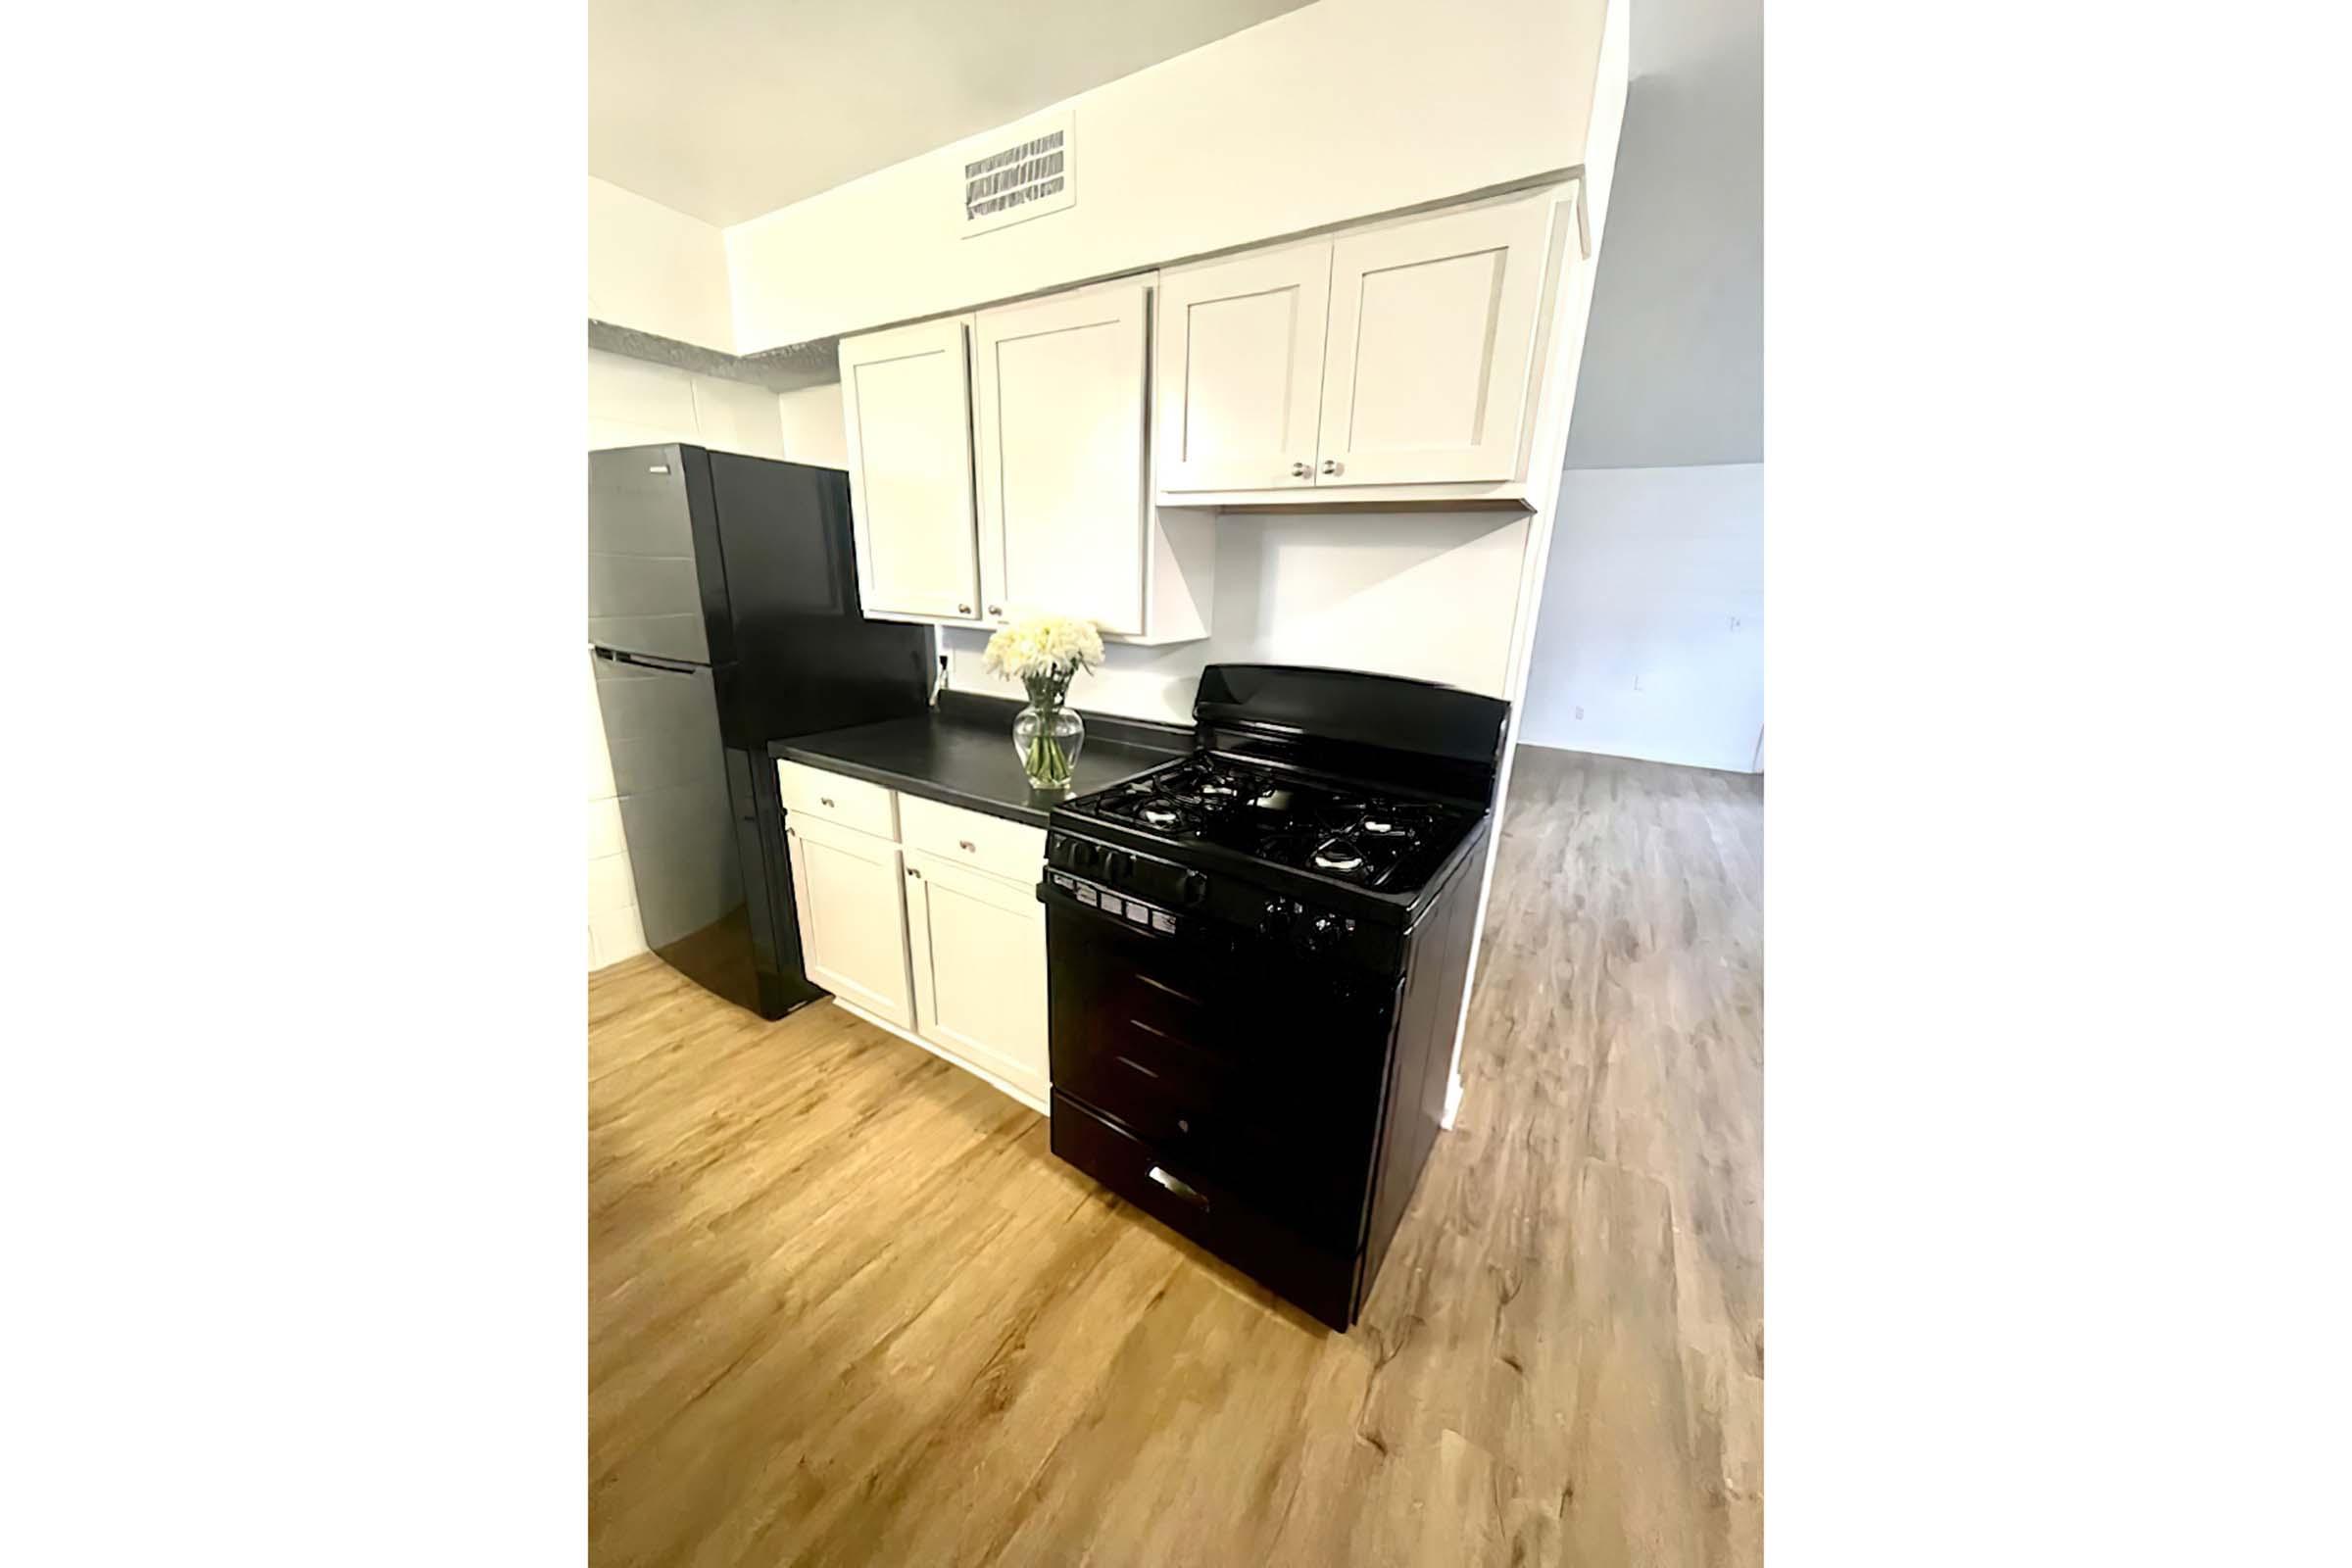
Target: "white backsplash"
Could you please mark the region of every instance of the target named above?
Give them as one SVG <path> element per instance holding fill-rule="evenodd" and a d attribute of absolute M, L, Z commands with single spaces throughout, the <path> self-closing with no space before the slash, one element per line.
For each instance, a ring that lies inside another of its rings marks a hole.
<path fill-rule="evenodd" d="M 1216 595 L 1209 639 L 1155 647 L 1106 643 L 1104 667 L 1074 682 L 1070 702 L 1083 710 L 1188 724 L 1200 670 L 1209 662 L 1259 662 L 1324 665 L 1409 676 L 1500 696 L 1505 685 L 1515 601 L 1530 520 L 1525 513 L 1227 514 L 1217 518 Z M 950 688 L 1019 699 L 1021 688 L 983 669 L 987 631 L 942 629 L 940 645 L 950 660 Z"/>

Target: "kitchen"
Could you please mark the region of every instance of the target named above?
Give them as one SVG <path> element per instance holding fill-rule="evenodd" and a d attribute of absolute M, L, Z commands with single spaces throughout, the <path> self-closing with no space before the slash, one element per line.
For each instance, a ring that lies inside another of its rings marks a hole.
<path fill-rule="evenodd" d="M 719 1157 L 791 1160 L 857 1114 L 873 1174 L 853 1222 L 828 1200 L 837 1173 L 791 1200 L 819 1227 L 774 1259 L 797 1294 L 909 1222 L 969 1276 L 924 1275 L 915 1292 L 1030 1294 L 1054 1277 L 899 1206 L 970 1162 L 1021 1161 L 981 1213 L 1010 1204 L 1024 1233 L 1197 1265 L 1251 1304 L 1253 1335 L 1387 1335 L 1428 1259 L 1406 1217 L 1464 1097 L 1462 1052 L 1577 393 L 1628 79 L 1623 5 L 1543 23 L 1581 58 L 1582 101 L 1535 149 L 1499 130 L 1490 158 L 1458 158 L 1317 221 L 1312 201 L 1254 214 L 1245 188 L 1173 221 L 1089 207 L 1125 184 L 1122 150 L 1091 139 L 1121 100 L 1191 56 L 931 155 L 967 175 L 943 269 L 812 278 L 790 211 L 732 228 L 721 251 L 728 353 L 693 349 L 679 288 L 626 325 L 609 270 L 591 328 L 590 645 L 610 767 L 596 786 L 613 901 L 590 911 L 600 1060 L 665 1060 L 698 992 L 726 994 L 784 1033 L 695 1033 L 782 1056 L 749 1080 L 698 1065 L 653 1102 L 598 1101 L 591 1206 L 628 1205 L 648 1178 L 624 1148 L 704 1145 L 714 1125 L 761 1130 Z M 590 1469 L 612 1492 L 598 1532 L 618 1552 L 649 1524 L 619 1498 L 669 1470 L 643 1450 L 641 1398 L 599 1392 Z M 680 794 L 638 740 L 701 734 L 699 832 L 662 819 Z M 611 1239 L 611 1289 L 654 1300 L 698 1289 L 670 1270 L 629 1272 L 656 1233 Z M 756 715 L 747 628 L 757 622 L 805 696 Z M 592 187 L 592 232 L 676 228 L 627 190 Z M 681 901 L 662 848 L 690 841 L 734 873 Z M 599 1334 L 619 1389 L 656 1347 L 622 1314 Z M 1080 1200 L 1090 1224 L 1047 1227 L 1011 1192 Z M 768 569 L 737 560 L 736 536 L 800 538 Z M 660 539 L 638 540 L 648 480 L 669 490 Z M 731 982 L 706 979 L 710 933 L 732 929 Z M 755 471 L 802 495 L 789 506 L 745 501 Z M 1059 663 L 1022 669 L 1010 648 L 1058 638 Z M 664 610 L 690 640 L 663 645 L 632 620 Z M 656 717 L 632 690 L 662 687 L 693 719 Z M 810 1333 L 851 1330 L 811 1295 Z M 937 177 L 906 183 L 933 224 Z M 684 387 L 685 420 L 649 407 Z M 836 226 L 823 254 L 860 255 Z M 677 253 L 642 236 L 628 256 Z"/>
<path fill-rule="evenodd" d="M 27 1563 L 160 1560 L 227 1541 L 246 1562 L 1703 1567 L 1791 1564 L 2329 1561 L 2340 1549 L 2341 919 L 2341 264 L 2327 177 L 2345 139 L 2333 12 L 2208 18 L 2056 3 L 2011 18 L 1836 4 L 1776 10 L 1769 96 L 1760 0 L 989 0 L 321 8 L 254 1 L 199 8 L 22 7 L 11 16 L 12 355 L 25 438 L 11 483 L 9 851 L 10 1545 Z M 1763 808 L 1767 575 L 1775 798 Z M 1776 1060 L 1764 1095 L 1766 925 Z M 2188 212 L 2195 261 L 2157 260 Z"/>
<path fill-rule="evenodd" d="M 666 684 L 729 734 L 737 819 L 754 827 L 744 883 L 790 880 L 792 908 L 753 888 L 751 927 L 773 931 L 760 973 L 773 1017 L 814 984 L 865 1020 L 945 1054 L 1042 1111 L 1050 1090 L 1048 1022 L 1049 948 L 1033 894 L 1070 891 L 1080 870 L 1142 890 L 1132 851 L 1107 852 L 1052 809 L 1101 816 L 1100 791 L 1159 757 L 1209 747 L 1219 723 L 1261 738 L 1238 756 L 1316 774 L 1325 800 L 1292 811 L 1261 765 L 1207 781 L 1259 821 L 1214 835 L 1234 847 L 1319 815 L 1323 837 L 1260 856 L 1333 881 L 1408 895 L 1473 849 L 1440 993 L 1417 981 L 1417 1004 L 1445 1021 L 1441 1067 L 1411 1055 L 1409 1094 L 1394 1087 L 1362 1112 L 1422 1152 L 1459 1091 L 1452 1070 L 1489 840 L 1447 819 L 1430 856 L 1366 864 L 1362 841 L 1397 835 L 1421 799 L 1454 801 L 1472 823 L 1492 807 L 1507 751 L 1508 703 L 1403 678 L 1258 663 L 1201 665 L 1192 732 L 1107 713 L 1125 747 L 1076 751 L 1095 787 L 1056 803 L 1014 769 L 1007 715 L 955 688 L 954 647 L 939 662 L 949 685 L 930 709 L 926 628 L 1004 628 L 1024 612 L 1069 617 L 1140 650 L 1209 641 L 1222 511 L 1311 506 L 1325 518 L 1425 507 L 1525 519 L 1556 485 L 1597 228 L 1581 179 L 842 341 L 846 480 L 782 466 L 768 475 L 825 492 L 792 503 L 755 493 L 753 461 L 684 446 L 603 449 L 591 455 L 590 628 L 622 817 L 651 946 L 696 945 L 710 920 L 674 907 L 674 878 L 648 858 L 688 837 L 672 766 L 686 719 L 643 712 Z M 1256 882 L 1214 883 L 1197 868 L 1136 915 L 1172 936 L 1177 908 L 1214 910 L 1228 952 L 1237 929 L 1275 951 L 1343 945 L 1331 889 L 1277 889 L 1262 865 Z M 781 670 L 836 664 L 839 679 L 789 700 L 770 695 Z M 1142 1160 L 1196 1227 L 1209 1207 L 1183 1176 Z M 737 687 L 740 710 L 679 678 L 698 657 Z M 752 538 L 825 533 L 824 545 L 750 560 Z M 1263 737 L 1304 734 L 1325 753 L 1280 757 Z M 727 815 L 711 791 L 705 835 L 726 839 Z M 1051 946 L 1054 974 L 1079 961 L 1068 938 Z M 830 614 L 788 609 L 792 583 Z M 1407 1100 L 1425 1127 L 1408 1135 L 1396 1118 Z M 1090 909 L 1108 890 L 1077 880 Z M 1343 1330 L 1353 1300 L 1325 1312 Z"/>

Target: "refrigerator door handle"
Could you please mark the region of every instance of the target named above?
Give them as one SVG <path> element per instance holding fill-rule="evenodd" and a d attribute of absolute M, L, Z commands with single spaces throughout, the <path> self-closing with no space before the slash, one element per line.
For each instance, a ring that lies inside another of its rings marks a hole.
<path fill-rule="evenodd" d="M 597 657 L 613 662 L 637 665 L 667 672 L 691 674 L 704 667 L 695 663 L 671 661 L 654 657 L 623 652 L 599 647 L 594 650 Z"/>

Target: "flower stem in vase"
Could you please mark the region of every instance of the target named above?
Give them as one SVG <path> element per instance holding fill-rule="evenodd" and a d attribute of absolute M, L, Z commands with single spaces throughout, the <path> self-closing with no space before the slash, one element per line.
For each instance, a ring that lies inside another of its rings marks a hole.
<path fill-rule="evenodd" d="M 982 662 L 990 673 L 1020 681 L 1029 702 L 1014 723 L 1015 752 L 1032 786 L 1041 790 L 1063 790 L 1073 783 L 1075 758 L 1085 743 L 1084 717 L 1065 708 L 1072 679 L 1081 671 L 1101 668 L 1104 658 L 1099 631 L 1091 622 L 1049 614 L 1023 616 L 992 635 Z"/>

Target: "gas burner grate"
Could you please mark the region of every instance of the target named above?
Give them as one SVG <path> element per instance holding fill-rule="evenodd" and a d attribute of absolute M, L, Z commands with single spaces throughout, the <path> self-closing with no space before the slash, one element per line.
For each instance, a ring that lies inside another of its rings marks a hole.
<path fill-rule="evenodd" d="M 1138 827 L 1172 845 L 1213 844 L 1262 860 L 1368 888 L 1410 886 L 1429 873 L 1475 817 L 1460 807 L 1433 801 L 1391 798 L 1347 782 L 1272 771 L 1204 754 L 1071 804 L 1071 809 Z"/>
<path fill-rule="evenodd" d="M 1363 871 L 1368 862 L 1364 850 L 1351 839 L 1342 836 L 1336 836 L 1322 842 L 1310 855 L 1310 863 L 1317 869 L 1351 876 Z"/>

